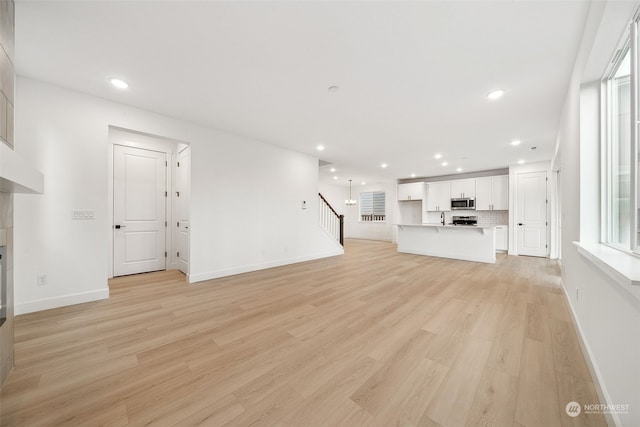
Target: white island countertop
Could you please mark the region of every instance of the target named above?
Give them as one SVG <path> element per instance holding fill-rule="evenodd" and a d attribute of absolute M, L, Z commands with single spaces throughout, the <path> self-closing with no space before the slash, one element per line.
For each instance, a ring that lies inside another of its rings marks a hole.
<path fill-rule="evenodd" d="M 424 224 L 396 224 L 398 228 L 398 252 L 480 262 L 489 263 L 495 263 L 495 226 L 465 226 L 436 223 L 428 223 Z"/>

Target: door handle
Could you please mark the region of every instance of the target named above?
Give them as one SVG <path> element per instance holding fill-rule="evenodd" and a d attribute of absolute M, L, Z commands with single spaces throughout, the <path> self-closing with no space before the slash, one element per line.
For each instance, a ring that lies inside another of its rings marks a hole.
<path fill-rule="evenodd" d="M 117 229 L 125 228 L 127 226 L 119 225 L 115 225 L 114 228 Z"/>
<path fill-rule="evenodd" d="M 523 226 L 523 223 L 518 223 L 518 226 Z"/>

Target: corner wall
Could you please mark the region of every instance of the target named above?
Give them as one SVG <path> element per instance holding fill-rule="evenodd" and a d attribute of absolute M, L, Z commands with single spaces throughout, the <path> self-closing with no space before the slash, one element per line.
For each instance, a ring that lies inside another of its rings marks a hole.
<path fill-rule="evenodd" d="M 636 427 L 640 418 L 640 302 L 620 285 L 603 273 L 577 251 L 574 241 L 596 242 L 600 240 L 600 207 L 599 130 L 597 124 L 600 120 L 598 91 L 599 81 L 616 48 L 616 44 L 632 17 L 637 5 L 629 2 L 593 2 L 570 83 L 557 138 L 557 156 L 552 164 L 559 164 L 561 175 L 560 186 L 561 202 L 562 284 L 589 362 L 595 375 L 604 404 L 629 405 L 629 413 L 615 412 L 608 415 L 610 423 L 620 426 Z M 575 400 L 582 404 L 599 403 L 595 402 L 580 402 L 577 395 Z"/>
<path fill-rule="evenodd" d="M 0 327 L 0 386 L 4 383 L 13 367 L 14 361 L 14 262 L 14 222 L 13 218 L 14 208 L 14 195 L 7 192 L 0 192 L 0 246 L 7 246 L 6 275 L 7 283 L 5 283 L 7 300 L 3 302 L 6 306 L 6 320 Z M 9 148 L 14 146 L 14 83 L 15 79 L 14 62 L 14 0 L 0 2 L 0 54 L 2 58 L 0 62 L 0 130 L 0 144 L 6 144 Z"/>
<path fill-rule="evenodd" d="M 25 78 L 17 78 L 16 150 L 47 176 L 44 196 L 15 195 L 15 227 L 19 232 L 15 240 L 15 308 L 17 314 L 99 299 L 108 297 L 108 250 L 111 231 L 107 212 L 109 125 L 190 143 L 192 152 L 191 240 L 190 245 L 191 263 L 189 281 L 196 281 L 323 257 L 342 254 L 341 250 L 318 225 L 317 211 L 318 163 L 317 158 L 256 141 Z M 95 220 L 71 221 L 71 209 L 91 209 L 95 211 Z M 38 286 L 38 275 L 46 275 L 47 284 Z M 307 201 L 307 210 L 300 209 L 302 200 Z"/>

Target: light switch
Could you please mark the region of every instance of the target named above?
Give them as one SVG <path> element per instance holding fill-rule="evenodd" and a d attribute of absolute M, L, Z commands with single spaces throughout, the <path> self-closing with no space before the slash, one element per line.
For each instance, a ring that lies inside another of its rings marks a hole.
<path fill-rule="evenodd" d="M 84 209 L 75 209 L 73 210 L 72 211 L 72 219 L 75 220 L 93 220 L 95 216 L 95 212 L 94 210 Z"/>

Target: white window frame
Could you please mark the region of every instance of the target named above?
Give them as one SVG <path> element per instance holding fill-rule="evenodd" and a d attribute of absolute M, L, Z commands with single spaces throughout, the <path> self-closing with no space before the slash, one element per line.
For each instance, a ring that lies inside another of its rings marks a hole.
<path fill-rule="evenodd" d="M 638 233 L 640 229 L 638 222 L 638 205 L 640 196 L 638 192 L 638 135 L 640 131 L 638 120 L 638 104 L 639 100 L 638 91 L 638 83 L 639 75 L 638 60 L 640 45 L 638 41 L 638 28 L 640 24 L 640 14 L 636 14 L 617 51 L 619 56 L 608 67 L 601 81 L 602 110 L 601 119 L 601 168 L 602 172 L 601 181 L 602 198 L 601 205 L 601 242 L 606 245 L 622 251 L 640 255 Z M 630 194 L 629 212 L 630 224 L 629 230 L 630 236 L 628 247 L 611 242 L 611 228 L 612 224 L 611 211 L 612 201 L 610 192 L 612 181 L 611 165 L 612 157 L 610 140 L 611 134 L 610 124 L 612 109 L 612 101 L 609 90 L 610 81 L 620 65 L 628 48 L 630 52 L 630 127 L 630 186 L 629 190 Z"/>

